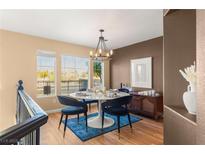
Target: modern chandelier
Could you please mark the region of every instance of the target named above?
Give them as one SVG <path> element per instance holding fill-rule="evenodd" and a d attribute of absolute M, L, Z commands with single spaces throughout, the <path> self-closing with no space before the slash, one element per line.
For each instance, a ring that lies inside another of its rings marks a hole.
<path fill-rule="evenodd" d="M 110 60 L 112 55 L 113 55 L 113 50 L 111 49 L 110 51 L 107 47 L 105 43 L 105 42 L 106 41 L 102 34 L 105 31 L 102 29 L 98 30 L 100 31 L 101 35 L 100 35 L 98 43 L 96 48 L 94 52 L 92 51 L 90 51 L 90 58 L 93 60 L 102 61 L 106 60 Z"/>

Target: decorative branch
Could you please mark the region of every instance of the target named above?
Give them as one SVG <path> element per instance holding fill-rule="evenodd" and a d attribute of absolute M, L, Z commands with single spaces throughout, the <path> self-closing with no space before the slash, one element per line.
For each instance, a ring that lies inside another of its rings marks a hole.
<path fill-rule="evenodd" d="M 190 83 L 196 83 L 197 76 L 196 71 L 196 66 L 194 61 L 194 64 L 189 67 L 185 68 L 184 67 L 184 71 L 180 70 L 179 71 L 184 78 Z"/>

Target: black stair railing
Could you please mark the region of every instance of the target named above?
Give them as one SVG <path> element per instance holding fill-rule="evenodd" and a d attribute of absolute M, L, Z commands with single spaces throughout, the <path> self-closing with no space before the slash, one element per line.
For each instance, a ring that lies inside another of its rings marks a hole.
<path fill-rule="evenodd" d="M 0 133 L 0 144 L 5 144 L 26 145 L 39 145 L 40 143 L 40 127 L 47 123 L 48 117 L 48 116 L 39 106 L 28 94 L 24 91 L 23 82 L 21 79 L 18 83 L 17 96 L 16 118 L 16 124 L 1 132 Z"/>

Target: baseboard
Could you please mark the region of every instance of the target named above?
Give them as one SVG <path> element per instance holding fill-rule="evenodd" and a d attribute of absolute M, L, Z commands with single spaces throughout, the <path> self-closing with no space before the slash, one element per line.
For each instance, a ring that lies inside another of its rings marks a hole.
<path fill-rule="evenodd" d="M 54 113 L 61 112 L 61 109 L 63 108 L 59 108 L 57 109 L 50 110 L 44 111 L 48 114 Z"/>

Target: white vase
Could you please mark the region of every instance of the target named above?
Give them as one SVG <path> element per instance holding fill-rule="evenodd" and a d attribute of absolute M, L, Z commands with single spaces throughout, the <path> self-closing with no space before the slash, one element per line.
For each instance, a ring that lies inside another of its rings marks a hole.
<path fill-rule="evenodd" d="M 183 100 L 186 108 L 190 114 L 194 114 L 195 116 L 196 112 L 196 85 L 192 83 L 190 83 L 187 88 L 187 90 L 188 91 L 184 92 L 183 96 Z"/>

